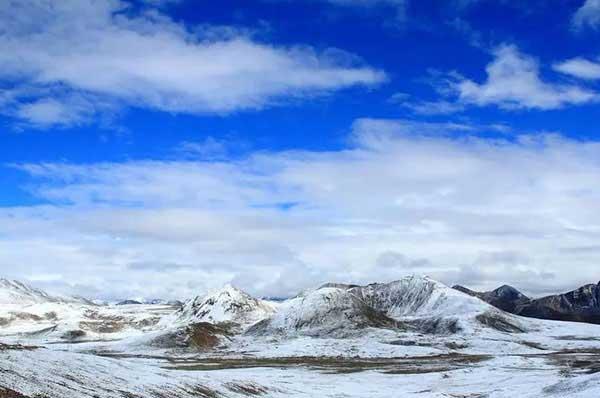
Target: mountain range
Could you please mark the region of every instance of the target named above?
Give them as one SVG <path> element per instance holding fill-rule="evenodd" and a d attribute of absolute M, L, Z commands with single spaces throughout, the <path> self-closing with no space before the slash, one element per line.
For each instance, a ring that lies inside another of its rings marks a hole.
<path fill-rule="evenodd" d="M 324 395 L 318 386 L 306 392 L 307 380 L 323 379 L 323 386 L 354 382 L 348 389 L 360 396 L 370 396 L 384 377 L 389 388 L 378 397 L 411 396 L 416 390 L 429 397 L 470 396 L 572 397 L 571 391 L 580 391 L 579 398 L 600 394 L 600 381 L 586 378 L 597 371 L 599 325 L 526 318 L 506 312 L 534 308 L 535 302 L 508 285 L 485 294 L 447 286 L 428 277 L 408 276 L 392 282 L 363 285 L 329 283 L 303 291 L 290 299 L 275 301 L 256 298 L 231 285 L 193 297 L 180 306 L 161 303 L 98 304 L 83 299 L 53 296 L 18 281 L 0 280 L 0 398 L 8 391 L 19 391 L 15 397 L 90 397 L 105 398 L 153 396 L 182 398 L 264 396 L 348 396 L 341 390 Z M 591 285 L 555 299 L 549 297 L 538 304 L 576 310 L 597 306 L 597 286 Z"/>
<path fill-rule="evenodd" d="M 600 283 L 585 285 L 567 293 L 552 295 L 535 299 L 526 296 L 512 286 L 505 285 L 488 292 L 478 292 L 459 285 L 453 286 L 454 289 L 478 298 L 506 312 L 522 316 L 541 319 L 582 322 L 600 324 Z"/>

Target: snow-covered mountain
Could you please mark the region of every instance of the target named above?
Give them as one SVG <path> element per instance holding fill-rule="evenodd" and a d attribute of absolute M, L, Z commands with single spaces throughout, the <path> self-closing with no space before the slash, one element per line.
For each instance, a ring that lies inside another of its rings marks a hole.
<path fill-rule="evenodd" d="M 162 324 L 188 324 L 206 322 L 214 324 L 231 322 L 241 326 L 246 327 L 256 323 L 270 316 L 275 312 L 276 304 L 266 301 L 254 298 L 246 293 L 230 285 L 227 285 L 220 289 L 203 296 L 198 296 L 188 301 L 171 317 L 165 320 Z"/>
<path fill-rule="evenodd" d="M 156 298 L 149 299 L 143 298 L 127 298 L 129 299 L 117 300 L 111 302 L 107 302 L 106 304 L 119 305 L 164 305 L 171 306 L 180 307 L 184 304 L 178 300 L 172 300 Z"/>
<path fill-rule="evenodd" d="M 478 298 L 504 311 L 512 313 L 516 313 L 518 308 L 530 301 L 530 299 L 515 288 L 508 285 L 504 285 L 494 290 L 487 292 L 477 292 L 460 285 L 456 285 L 452 287 L 454 289 L 467 294 Z"/>
<path fill-rule="evenodd" d="M 0 279 L 0 336 L 18 336 L 22 338 L 29 338 L 40 341 L 77 341 L 120 338 L 124 336 L 144 333 L 153 329 L 158 323 L 162 317 L 173 312 L 175 307 L 151 305 L 140 305 L 133 309 L 128 306 L 117 307 L 113 306 L 99 305 L 89 300 L 83 298 L 51 295 L 43 291 L 14 280 Z"/>
<path fill-rule="evenodd" d="M 368 328 L 407 330 L 427 333 L 450 334 L 462 330 L 472 331 L 479 326 L 497 328 L 501 327 L 505 330 L 523 330 L 519 322 L 479 299 L 450 288 L 427 277 L 410 276 L 390 283 L 379 283 L 363 286 L 329 283 L 317 289 L 304 292 L 298 296 L 283 303 L 274 315 L 249 329 L 248 334 L 269 335 L 300 335 L 330 337 L 342 337 L 353 334 L 357 330 Z"/>
<path fill-rule="evenodd" d="M 552 295 L 535 299 L 526 296 L 513 287 L 505 285 L 489 292 L 477 292 L 461 286 L 454 286 L 453 288 L 470 295 L 477 297 L 502 310 L 521 316 L 542 319 L 571 321 L 600 324 L 600 283 L 596 284 L 588 284 L 567 293 Z"/>
<path fill-rule="evenodd" d="M 82 298 L 66 296 L 53 296 L 39 289 L 34 288 L 21 282 L 14 280 L 10 280 L 2 278 L 0 281 L 0 304 L 7 305 L 23 306 L 35 304 L 48 303 L 73 303 L 91 305 L 94 303 Z"/>
<path fill-rule="evenodd" d="M 444 317 L 451 316 L 462 317 L 475 314 L 479 314 L 488 310 L 490 306 L 475 298 L 452 289 L 441 283 L 427 277 L 409 276 L 390 283 L 378 283 L 360 287 L 353 287 L 349 290 L 375 309 L 385 313 L 389 316 L 397 319 L 409 317 Z"/>
<path fill-rule="evenodd" d="M 12 304 L 10 305 L 19 304 L 25 305 L 53 301 L 53 298 L 41 290 L 35 289 L 20 282 L 2 278 L 0 281 L 0 304 Z"/>
<path fill-rule="evenodd" d="M 349 396 L 412 396 L 416 390 L 427 396 L 552 397 L 574 396 L 573 391 L 580 391 L 579 397 L 597 396 L 600 386 L 597 370 L 599 326 L 522 318 L 499 310 L 480 300 L 425 277 L 410 276 L 390 283 L 377 283 L 364 286 L 330 283 L 277 304 L 255 298 L 231 286 L 191 299 L 180 309 L 167 305 L 90 305 L 63 301 L 17 282 L 3 282 L 0 289 L 6 301 L 30 304 L 0 305 L 0 367 L 7 370 L 0 378 L 0 395 L 17 391 L 27 396 L 96 396 L 104 398 L 145 394 L 191 398 L 197 396 L 339 396 L 340 391 Z M 585 300 L 594 290 L 588 288 L 576 296 Z M 348 372 L 362 372 L 360 377 L 348 377 Z M 323 380 L 320 385 L 310 388 L 315 380 Z M 340 389 L 340 383 L 354 383 Z"/>
<path fill-rule="evenodd" d="M 349 289 L 325 286 L 311 291 L 307 291 L 296 297 L 282 303 L 278 310 L 271 318 L 267 319 L 252 327 L 248 333 L 261 335 L 272 334 L 277 335 L 295 333 L 314 336 L 344 336 L 358 329 L 363 329 L 369 327 L 397 327 L 396 322 L 383 313 L 371 307 L 357 295 Z"/>

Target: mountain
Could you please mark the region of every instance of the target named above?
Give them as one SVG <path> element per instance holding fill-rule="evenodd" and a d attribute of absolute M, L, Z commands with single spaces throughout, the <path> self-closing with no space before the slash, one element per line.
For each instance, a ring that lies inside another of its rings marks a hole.
<path fill-rule="evenodd" d="M 167 305 L 171 306 L 180 307 L 184 304 L 181 301 L 177 300 L 156 299 L 155 299 L 149 299 L 143 301 L 143 304 L 158 305 Z"/>
<path fill-rule="evenodd" d="M 396 327 L 398 323 L 381 312 L 372 308 L 358 296 L 347 289 L 335 287 L 322 287 L 315 290 L 305 292 L 294 298 L 282 303 L 277 312 L 271 317 L 251 327 L 247 333 L 257 335 L 266 335 L 270 334 L 281 335 L 299 334 L 318 337 L 323 336 L 331 336 L 342 337 L 359 329 L 370 327 Z"/>
<path fill-rule="evenodd" d="M 83 298 L 78 297 L 58 296 L 53 296 L 39 289 L 34 288 L 19 281 L 0 278 L 0 304 L 7 305 L 16 305 L 21 306 L 45 303 L 68 303 L 93 305 L 93 303 Z"/>
<path fill-rule="evenodd" d="M 409 276 L 393 282 L 380 284 L 372 284 L 361 287 L 352 287 L 348 289 L 360 297 L 368 304 L 377 310 L 382 311 L 393 318 L 414 317 L 427 317 L 475 314 L 487 310 L 487 306 L 467 295 L 462 294 L 428 277 Z"/>
<path fill-rule="evenodd" d="M 600 324 L 600 283 L 598 284 L 589 284 L 567 293 L 548 296 L 537 299 L 530 299 L 514 288 L 505 285 L 491 292 L 476 292 L 461 286 L 454 286 L 454 289 L 479 298 L 498 308 L 511 313 L 527 317 L 552 320 L 574 321 L 581 322 Z"/>
<path fill-rule="evenodd" d="M 542 319 L 583 322 L 600 324 L 600 283 L 598 284 L 589 284 L 572 291 L 563 294 L 553 295 L 530 301 L 516 309 L 519 315 Z"/>
<path fill-rule="evenodd" d="M 204 296 L 199 296 L 184 303 L 182 307 L 175 313 L 171 321 L 177 324 L 188 324 L 205 322 L 213 324 L 226 323 L 233 323 L 245 327 L 249 326 L 266 318 L 273 314 L 275 310 L 275 304 L 254 298 L 242 291 L 230 285 L 227 285 L 221 289 Z"/>
<path fill-rule="evenodd" d="M 140 305 L 143 303 L 140 301 L 131 299 L 128 299 L 121 301 L 115 304 L 118 305 Z"/>
<path fill-rule="evenodd" d="M 5 279 L 0 279 L 0 304 L 24 304 L 24 305 L 54 301 L 56 300 L 43 291 L 33 288 L 18 281 Z"/>
<path fill-rule="evenodd" d="M 184 304 L 178 300 L 171 300 L 155 298 L 151 299 L 139 298 L 128 298 L 130 299 L 118 300 L 110 302 L 108 303 L 110 304 L 119 306 L 124 305 L 161 305 L 177 307 L 180 307 Z"/>
<path fill-rule="evenodd" d="M 450 288 L 429 278 L 412 276 L 391 283 L 372 284 L 365 286 L 334 284 L 327 284 L 317 289 L 306 291 L 298 296 L 283 303 L 275 314 L 250 328 L 248 334 L 302 335 L 322 337 L 344 337 L 366 328 L 400 329 L 426 333 L 446 334 L 472 328 L 476 325 L 491 326 L 500 324 L 507 325 L 504 329 L 521 330 L 517 326 L 510 328 L 510 322 L 498 310 L 479 300 Z"/>
<path fill-rule="evenodd" d="M 486 292 L 477 292 L 456 284 L 454 289 L 478 298 L 504 311 L 512 313 L 516 313 L 518 307 L 527 303 L 531 300 L 515 288 L 508 285 L 504 285 L 492 291 Z"/>

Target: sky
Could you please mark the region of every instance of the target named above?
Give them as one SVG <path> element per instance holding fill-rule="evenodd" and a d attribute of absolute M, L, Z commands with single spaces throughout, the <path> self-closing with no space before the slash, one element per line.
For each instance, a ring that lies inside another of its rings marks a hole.
<path fill-rule="evenodd" d="M 359 283 L 394 280 L 409 274 L 428 275 L 449 285 L 459 283 L 482 291 L 508 283 L 534 296 L 570 290 L 600 280 L 600 0 L 225 0 L 217 2 L 182 0 L 7 0 L 0 2 L 0 276 L 17 279 L 52 292 L 99 298 L 187 298 L 230 282 L 254 295 L 285 297 L 329 281 Z"/>

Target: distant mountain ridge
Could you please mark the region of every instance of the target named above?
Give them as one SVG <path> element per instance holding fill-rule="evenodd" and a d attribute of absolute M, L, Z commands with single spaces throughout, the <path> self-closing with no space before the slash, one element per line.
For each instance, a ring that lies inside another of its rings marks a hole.
<path fill-rule="evenodd" d="M 491 292 L 477 292 L 459 285 L 453 286 L 454 289 L 481 299 L 498 308 L 517 315 L 541 319 L 582 322 L 600 324 L 600 283 L 585 285 L 570 292 L 533 299 L 529 298 L 511 286 L 505 285 Z"/>
<path fill-rule="evenodd" d="M 74 303 L 78 304 L 95 305 L 90 301 L 81 297 L 61 296 L 53 296 L 39 289 L 34 288 L 20 281 L 12 280 L 1 278 L 0 281 L 0 304 L 9 305 L 27 305 L 45 303 Z"/>

